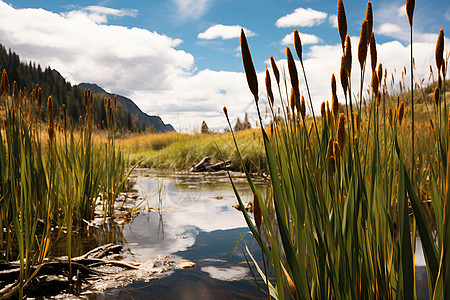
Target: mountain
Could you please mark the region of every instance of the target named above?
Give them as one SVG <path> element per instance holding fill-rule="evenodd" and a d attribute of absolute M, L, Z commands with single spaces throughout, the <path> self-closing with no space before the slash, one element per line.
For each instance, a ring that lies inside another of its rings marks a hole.
<path fill-rule="evenodd" d="M 138 124 L 141 125 L 145 123 L 149 129 L 152 125 L 157 132 L 162 132 L 175 131 L 172 125 L 168 124 L 165 124 L 159 116 L 151 116 L 145 113 L 130 99 L 121 95 L 117 95 L 117 100 L 122 106 L 126 110 L 128 110 L 133 117 L 138 113 Z M 79 83 L 78 87 L 82 89 L 89 89 L 95 94 L 104 94 L 113 99 L 115 95 L 107 92 L 102 88 L 96 84 L 88 83 Z"/>

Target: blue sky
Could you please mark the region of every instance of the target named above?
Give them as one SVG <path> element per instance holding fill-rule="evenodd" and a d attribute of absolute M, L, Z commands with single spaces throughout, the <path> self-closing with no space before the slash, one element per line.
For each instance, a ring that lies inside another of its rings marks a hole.
<path fill-rule="evenodd" d="M 130 97 L 148 114 L 160 114 L 164 121 L 173 124 L 178 131 L 191 131 L 199 128 L 202 120 L 206 120 L 210 128 L 222 129 L 227 125 L 220 109 L 226 104 L 233 118 L 242 117 L 246 111 L 254 119 L 255 109 L 242 72 L 238 35 L 240 26 L 245 28 L 257 72 L 261 73 L 260 90 L 264 90 L 262 73 L 271 54 L 282 64 L 285 56 L 285 46 L 293 40 L 288 35 L 298 28 L 303 42 L 304 58 L 315 108 L 322 101 L 330 98 L 329 85 L 331 73 L 338 73 L 340 60 L 339 37 L 336 26 L 336 1 L 312 0 L 300 1 L 230 0 L 201 0 L 129 1 L 106 0 L 102 1 L 18 1 L 0 2 L 0 43 L 16 52 L 25 60 L 32 60 L 44 66 L 50 65 L 73 83 L 94 82 L 111 92 Z M 374 30 L 379 50 L 379 60 L 391 72 L 408 64 L 409 42 L 408 24 L 404 8 L 404 1 L 390 0 L 374 0 L 373 4 L 374 12 Z M 417 1 L 414 20 L 417 78 L 424 77 L 433 61 L 434 46 L 440 27 L 450 34 L 450 2 L 445 0 Z M 345 4 L 349 32 L 355 49 L 367 1 L 347 0 Z"/>

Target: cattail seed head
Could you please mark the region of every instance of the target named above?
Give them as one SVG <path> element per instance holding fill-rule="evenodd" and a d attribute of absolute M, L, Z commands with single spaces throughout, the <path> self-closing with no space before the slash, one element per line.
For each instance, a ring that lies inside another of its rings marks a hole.
<path fill-rule="evenodd" d="M 267 67 L 266 66 L 265 73 L 265 80 L 266 90 L 270 106 L 273 106 L 274 100 L 274 98 L 272 90 L 271 80 L 269 71 Z"/>
<path fill-rule="evenodd" d="M 444 50 L 444 30 L 442 27 L 439 32 L 439 33 L 436 45 L 435 54 L 435 59 L 438 71 L 438 74 L 444 62 L 443 54 Z"/>
<path fill-rule="evenodd" d="M 396 97 L 397 101 L 397 110 L 399 108 L 400 102 L 400 95 L 397 95 L 397 99 Z"/>
<path fill-rule="evenodd" d="M 63 130 L 66 131 L 67 119 L 67 114 L 66 105 L 64 104 L 62 105 L 63 115 Z"/>
<path fill-rule="evenodd" d="M 332 155 L 333 157 L 334 152 L 333 154 L 334 150 L 334 144 L 332 138 L 329 139 L 329 140 L 327 152 L 327 156 L 329 159 Z"/>
<path fill-rule="evenodd" d="M 440 101 L 440 90 L 439 86 L 436 86 L 435 90 L 434 91 L 434 98 L 436 106 L 438 106 Z"/>
<path fill-rule="evenodd" d="M 378 93 L 378 84 L 379 86 L 377 72 L 373 72 L 372 75 L 371 84 L 373 91 L 373 92 L 376 96 Z"/>
<path fill-rule="evenodd" d="M 410 27 L 412 27 L 413 21 L 413 17 L 415 5 L 415 0 L 406 0 L 406 10 Z"/>
<path fill-rule="evenodd" d="M 260 229 L 262 220 L 261 211 L 259 204 L 258 198 L 256 194 L 254 194 L 253 197 L 253 213 L 256 226 L 259 233 L 260 233 Z"/>
<path fill-rule="evenodd" d="M 352 66 L 352 58 L 351 41 L 350 37 L 347 33 L 346 39 L 345 56 L 345 68 L 349 77 L 350 77 Z"/>
<path fill-rule="evenodd" d="M 241 52 L 244 68 L 244 69 L 249 87 L 254 97 L 256 102 L 258 102 L 258 85 L 256 73 L 251 56 L 246 37 L 243 29 L 241 28 L 240 42 L 241 46 Z"/>
<path fill-rule="evenodd" d="M 54 141 L 53 140 L 54 134 L 54 118 L 53 103 L 52 98 L 53 97 L 49 96 L 47 105 L 48 111 L 48 133 L 50 142 Z"/>
<path fill-rule="evenodd" d="M 388 117 L 391 128 L 393 125 L 393 113 L 391 107 L 389 107 L 388 110 Z"/>
<path fill-rule="evenodd" d="M 326 101 L 327 117 L 327 122 L 329 126 L 332 122 L 332 116 L 331 111 L 329 105 L 329 103 L 330 102 Z"/>
<path fill-rule="evenodd" d="M 227 119 L 228 119 L 228 115 L 227 108 L 226 106 L 223 106 L 223 111 Z"/>
<path fill-rule="evenodd" d="M 360 64 L 360 68 L 363 69 L 365 61 L 367 56 L 368 36 L 368 22 L 366 19 L 362 21 L 361 27 L 360 38 L 358 46 L 358 59 Z"/>
<path fill-rule="evenodd" d="M 344 91 L 344 95 L 345 94 L 348 88 L 348 73 L 346 69 L 346 58 L 344 54 L 341 58 L 340 77 L 341 85 Z"/>
<path fill-rule="evenodd" d="M 15 104 L 18 105 L 19 97 L 19 91 L 18 86 L 16 81 L 14 81 L 13 84 L 13 99 Z"/>
<path fill-rule="evenodd" d="M 9 90 L 9 81 L 6 69 L 3 69 L 1 80 L 0 89 L 0 95 L 4 95 L 4 94 L 8 95 L 10 91 Z"/>
<path fill-rule="evenodd" d="M 331 81 L 331 85 L 332 95 L 335 95 L 336 93 L 336 81 L 334 73 L 332 73 Z"/>
<path fill-rule="evenodd" d="M 341 155 L 342 154 L 344 149 L 346 136 L 345 129 L 345 117 L 343 113 L 342 112 L 339 116 L 339 120 L 337 132 L 337 138 L 340 150 Z"/>
<path fill-rule="evenodd" d="M 335 173 L 336 169 L 335 162 L 335 158 L 334 156 L 330 156 L 329 161 L 329 170 L 331 175 L 333 175 Z"/>
<path fill-rule="evenodd" d="M 371 36 L 373 29 L 373 17 L 372 2 L 368 0 L 366 12 L 366 16 L 365 18 L 368 22 L 367 40 L 367 44 L 369 44 L 371 37 Z"/>
<path fill-rule="evenodd" d="M 277 83 L 278 85 L 280 81 L 280 76 L 278 68 L 274 59 L 273 54 L 270 58 L 271 64 L 272 69 L 276 79 Z"/>
<path fill-rule="evenodd" d="M 338 0 L 337 7 L 337 15 L 338 29 L 341 40 L 341 42 L 343 50 L 344 50 L 344 45 L 347 33 L 347 23 L 345 10 L 344 5 L 342 0 Z"/>
<path fill-rule="evenodd" d="M 371 35 L 370 44 L 370 48 L 371 64 L 372 72 L 375 72 L 376 70 L 377 60 L 377 56 L 376 41 L 374 36 L 374 32 L 372 32 Z"/>
<path fill-rule="evenodd" d="M 380 64 L 379 62 L 378 67 L 377 74 L 380 85 L 382 80 L 383 74 L 383 70 L 381 62 Z"/>
<path fill-rule="evenodd" d="M 306 106 L 304 96 L 302 95 L 300 103 L 300 112 L 302 116 L 303 119 L 305 119 L 306 113 Z"/>
<path fill-rule="evenodd" d="M 404 103 L 405 102 L 401 101 L 398 109 L 398 118 L 399 124 L 401 127 L 404 115 L 405 105 L 404 107 Z"/>
<path fill-rule="evenodd" d="M 286 50 L 287 62 L 289 71 L 292 88 L 293 88 L 296 95 L 299 95 L 299 87 L 298 74 L 295 62 L 291 51 L 288 45 L 286 48 Z"/>
<path fill-rule="evenodd" d="M 297 55 L 300 61 L 301 63 L 302 61 L 302 45 L 298 30 L 296 28 L 294 31 L 294 44 Z"/>
<path fill-rule="evenodd" d="M 335 157 L 337 164 L 339 161 L 340 155 L 340 151 L 338 142 L 334 141 L 336 142 L 333 142 L 333 156 Z"/>
<path fill-rule="evenodd" d="M 321 104 L 320 110 L 321 112 L 321 116 L 324 117 L 326 116 L 326 113 L 325 102 L 324 100 Z"/>

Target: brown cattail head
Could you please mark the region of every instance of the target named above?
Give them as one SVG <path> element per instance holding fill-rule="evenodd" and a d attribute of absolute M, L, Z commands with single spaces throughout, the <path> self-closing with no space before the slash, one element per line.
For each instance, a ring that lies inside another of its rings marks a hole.
<path fill-rule="evenodd" d="M 405 102 L 401 101 L 398 109 L 398 118 L 399 124 L 401 127 L 404 115 L 405 105 L 404 107 L 404 103 Z"/>
<path fill-rule="evenodd" d="M 368 22 L 367 40 L 367 44 L 369 44 L 371 37 L 371 36 L 373 29 L 373 17 L 372 2 L 370 1 L 368 1 L 366 11 L 366 16 L 365 18 Z"/>
<path fill-rule="evenodd" d="M 265 80 L 266 90 L 270 106 L 272 107 L 274 102 L 274 98 L 272 90 L 271 80 L 269 71 L 267 67 L 266 66 L 265 73 Z"/>
<path fill-rule="evenodd" d="M 442 80 L 440 75 L 439 73 L 438 80 L 438 85 L 439 89 L 442 89 Z"/>
<path fill-rule="evenodd" d="M 377 56 L 376 41 L 374 36 L 374 32 L 372 32 L 371 35 L 370 44 L 370 48 L 371 64 L 372 72 L 375 72 L 376 70 L 377 60 Z"/>
<path fill-rule="evenodd" d="M 286 50 L 287 62 L 290 76 L 292 88 L 293 88 L 296 95 L 298 96 L 299 94 L 299 87 L 298 74 L 295 62 L 291 51 L 288 45 L 286 48 Z"/>
<path fill-rule="evenodd" d="M 334 174 L 336 170 L 336 165 L 335 167 L 336 161 L 335 163 L 335 158 L 334 156 L 330 156 L 329 161 L 329 170 L 331 175 L 333 175 Z"/>
<path fill-rule="evenodd" d="M 352 66 L 352 58 L 351 41 L 350 37 L 347 33 L 346 39 L 345 56 L 345 68 L 349 77 L 350 77 Z"/>
<path fill-rule="evenodd" d="M 300 61 L 301 63 L 302 61 L 302 45 L 298 30 L 296 28 L 294 31 L 294 44 L 297 55 Z"/>
<path fill-rule="evenodd" d="M 256 102 L 258 102 L 258 85 L 256 73 L 251 56 L 246 37 L 243 29 L 241 27 L 241 34 L 240 38 L 241 48 L 241 52 L 244 68 L 244 69 L 249 87 L 254 97 Z"/>
<path fill-rule="evenodd" d="M 373 92 L 376 96 L 378 93 L 378 86 L 379 84 L 378 79 L 377 72 L 374 71 L 372 74 L 371 84 L 373 91 Z"/>
<path fill-rule="evenodd" d="M 273 54 L 270 58 L 271 64 L 272 69 L 276 79 L 277 83 L 278 85 L 280 81 L 280 76 L 278 68 L 274 59 Z"/>
<path fill-rule="evenodd" d="M 391 128 L 393 125 L 393 115 L 391 107 L 389 107 L 388 110 L 388 117 Z"/>
<path fill-rule="evenodd" d="M 339 104 L 336 92 L 336 84 L 334 74 L 332 76 L 332 87 L 333 85 L 333 80 L 334 82 L 334 90 L 332 93 L 332 109 L 334 117 L 337 119 L 339 111 Z M 333 86 L 332 89 L 333 91 Z"/>
<path fill-rule="evenodd" d="M 358 59 L 360 64 L 360 68 L 363 69 L 367 55 L 368 37 L 368 22 L 366 19 L 362 21 L 361 27 L 360 38 L 358 46 Z"/>
<path fill-rule="evenodd" d="M 331 87 L 332 95 L 336 95 L 336 81 L 334 73 L 332 73 L 331 82 Z"/>
<path fill-rule="evenodd" d="M 114 95 L 114 108 L 117 109 L 117 95 Z"/>
<path fill-rule="evenodd" d="M 306 106 L 304 97 L 302 94 L 300 104 L 300 112 L 302 116 L 303 120 L 305 118 L 306 114 Z"/>
<path fill-rule="evenodd" d="M 336 142 L 333 142 L 333 156 L 335 157 L 337 164 L 339 161 L 340 155 L 340 151 L 338 142 L 334 141 Z"/>
<path fill-rule="evenodd" d="M 321 112 L 321 116 L 324 117 L 326 116 L 326 113 L 325 102 L 324 100 L 321 104 L 320 110 Z"/>
<path fill-rule="evenodd" d="M 228 115 L 227 108 L 226 106 L 223 106 L 223 111 L 227 119 L 228 119 Z"/>
<path fill-rule="evenodd" d="M 327 156 L 329 159 L 332 155 L 333 157 L 334 151 L 334 144 L 332 138 L 330 138 L 329 141 L 327 152 Z"/>
<path fill-rule="evenodd" d="M 439 86 L 436 86 L 434 93 L 434 98 L 436 106 L 438 106 L 440 101 L 440 90 Z"/>
<path fill-rule="evenodd" d="M 54 141 L 53 140 L 54 134 L 54 115 L 52 98 L 53 97 L 49 96 L 47 105 L 48 111 L 48 133 L 50 142 Z"/>
<path fill-rule="evenodd" d="M 343 152 L 343 148 L 344 150 L 346 136 L 345 129 L 345 118 L 343 113 L 342 112 L 339 116 L 339 120 L 337 132 L 337 139 L 339 146 L 341 155 Z"/>
<path fill-rule="evenodd" d="M 14 81 L 13 84 L 13 99 L 15 104 L 18 105 L 19 99 L 19 91 L 18 86 L 16 81 Z"/>
<path fill-rule="evenodd" d="M 438 71 L 438 74 L 444 62 L 443 51 L 444 53 L 444 30 L 442 27 L 439 32 L 439 33 L 436 45 L 435 56 L 436 63 Z"/>
<path fill-rule="evenodd" d="M 9 81 L 6 69 L 3 69 L 1 81 L 0 88 L 0 95 L 4 95 L 4 94 L 8 95 L 10 91 L 9 90 Z"/>
<path fill-rule="evenodd" d="M 381 83 L 383 74 L 383 70 L 382 65 L 380 62 L 378 65 L 378 69 L 377 74 L 380 85 Z"/>
<path fill-rule="evenodd" d="M 293 114 L 294 112 L 294 111 L 296 104 L 296 97 L 295 92 L 293 88 L 291 88 L 290 99 L 290 107 Z"/>
<path fill-rule="evenodd" d="M 327 122 L 329 126 L 332 122 L 332 116 L 331 111 L 329 105 L 329 103 L 330 102 L 326 101 L 327 117 Z"/>
<path fill-rule="evenodd" d="M 348 88 L 348 76 L 347 78 L 348 73 L 346 69 L 346 58 L 344 54 L 341 58 L 340 77 L 341 84 L 344 91 L 344 96 Z"/>
<path fill-rule="evenodd" d="M 258 198 L 256 194 L 254 194 L 253 197 L 253 213 L 256 226 L 259 233 L 260 233 L 261 221 L 262 223 L 261 210 L 259 204 Z"/>
<path fill-rule="evenodd" d="M 37 91 L 37 98 L 38 106 L 41 107 L 42 105 L 42 90 L 40 86 Z"/>
<path fill-rule="evenodd" d="M 376 97 L 377 97 L 377 106 L 378 108 L 381 102 L 381 92 L 378 90 Z"/>
<path fill-rule="evenodd" d="M 406 10 L 410 27 L 412 27 L 413 21 L 413 17 L 415 5 L 415 0 L 406 0 Z"/>
<path fill-rule="evenodd" d="M 400 94 L 396 96 L 398 97 L 396 98 L 397 102 L 397 110 L 399 108 L 400 102 Z"/>
<path fill-rule="evenodd" d="M 338 0 L 337 7 L 337 15 L 338 29 L 341 40 L 341 42 L 343 50 L 344 50 L 344 45 L 347 33 L 347 23 L 345 10 L 344 5 L 342 0 Z"/>

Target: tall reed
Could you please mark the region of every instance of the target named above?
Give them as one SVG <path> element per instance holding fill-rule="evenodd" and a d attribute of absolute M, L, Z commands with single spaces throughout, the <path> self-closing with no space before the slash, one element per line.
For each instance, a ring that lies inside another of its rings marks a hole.
<path fill-rule="evenodd" d="M 408 131 L 406 123 L 411 124 L 411 132 L 418 121 L 404 112 L 407 104 L 389 93 L 386 77 L 377 61 L 375 36 L 372 31 L 372 3 L 368 1 L 366 17 L 362 23 L 358 51 L 360 74 L 359 103 L 353 106 L 353 95 L 351 91 L 351 46 L 346 30 L 344 2 L 339 0 L 337 14 L 343 52 L 340 77 L 346 103 L 341 110 L 336 103 L 335 78 L 332 76 L 333 118 L 323 102 L 321 123 L 313 114 L 313 122 L 320 125 L 320 134 L 312 135 L 305 124 L 305 115 L 294 110 L 295 106 L 286 105 L 289 95 L 280 93 L 281 104 L 286 112 L 285 116 L 275 116 L 268 134 L 260 121 L 273 196 L 264 200 L 247 172 L 247 179 L 255 195 L 254 206 L 260 206 L 255 215 L 256 228 L 245 208 L 233 183 L 234 191 L 250 231 L 270 264 L 276 280 L 276 286 L 268 278 L 269 274 L 256 265 L 270 295 L 278 299 L 289 297 L 300 299 L 416 299 L 414 256 L 416 235 L 420 237 L 427 268 L 430 298 L 445 299 L 450 298 L 450 258 L 448 250 L 450 246 L 450 205 L 446 205 L 450 192 L 450 152 L 448 146 L 448 112 L 445 104 L 437 109 L 436 115 L 444 126 L 432 129 L 437 133 L 427 130 L 428 122 L 419 124 L 423 133 L 431 132 L 427 140 L 435 145 L 436 152 L 430 153 L 431 161 L 418 163 L 417 155 L 424 154 L 429 149 L 413 149 L 403 137 Z M 259 115 L 260 105 L 257 80 L 245 34 L 241 31 L 241 52 L 248 83 Z M 292 55 L 287 47 L 287 58 L 290 83 L 294 97 L 299 97 L 298 75 Z M 443 30 L 439 37 L 436 49 L 437 68 L 444 79 L 447 62 L 443 60 Z M 364 98 L 364 73 L 369 45 L 371 57 L 372 79 L 368 97 Z M 424 208 L 427 194 L 432 199 L 436 228 L 431 227 Z M 420 170 L 431 178 L 426 189 L 419 173 L 413 177 L 413 169 Z M 412 29 L 413 5 L 408 1 L 407 11 Z M 298 55 L 305 79 L 306 90 L 309 91 L 301 55 Z M 410 157 L 412 161 L 410 172 L 406 159 Z M 294 45 L 300 40 L 294 31 Z M 277 79 L 278 90 L 283 90 Z M 228 110 L 223 108 L 228 121 Z M 436 232 L 437 242 L 431 233 Z"/>

